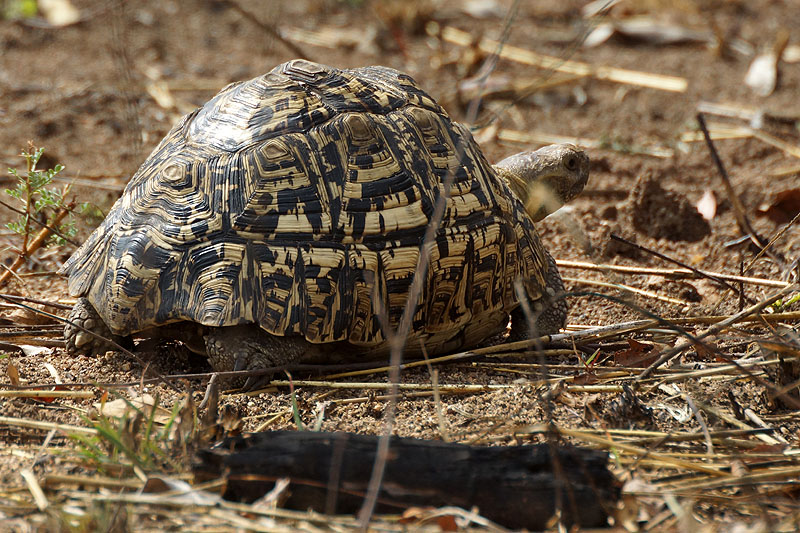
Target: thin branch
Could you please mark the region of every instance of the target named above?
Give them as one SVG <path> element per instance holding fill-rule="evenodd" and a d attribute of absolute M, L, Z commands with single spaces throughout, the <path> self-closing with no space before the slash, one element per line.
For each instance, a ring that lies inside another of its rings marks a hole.
<path fill-rule="evenodd" d="M 780 237 L 800 219 L 800 212 L 798 212 L 791 221 L 787 224 L 772 238 L 770 240 L 743 269 L 743 272 L 747 272 L 754 265 L 757 260 L 763 256 Z"/>
<path fill-rule="evenodd" d="M 33 303 L 64 310 L 68 310 L 72 309 L 72 306 L 55 302 L 51 302 L 44 300 L 28 297 L 8 294 L 0 293 L 0 296 L 7 300 L 28 302 Z"/>
<path fill-rule="evenodd" d="M 734 190 L 727 172 L 721 160 L 708 131 L 703 114 L 698 112 L 696 118 L 703 134 L 713 161 L 718 170 L 729 198 L 733 207 L 736 220 L 740 230 L 743 234 L 748 235 L 752 242 L 761 250 L 765 247 L 766 241 L 755 232 L 747 216 L 740 199 Z"/>
<path fill-rule="evenodd" d="M 45 243 L 52 233 L 49 226 L 43 227 L 31 242 L 26 242 L 29 234 L 26 225 L 25 242 L 21 253 L 14 262 L 0 277 L 0 286 L 4 285 L 15 271 L 21 267 L 29 255 L 39 249 Z M 74 206 L 71 203 L 60 208 L 53 218 L 52 224 L 57 226 L 71 211 Z"/>
<path fill-rule="evenodd" d="M 730 284 L 724 279 L 717 277 L 710 273 L 707 273 L 652 249 L 646 247 L 628 240 L 616 234 L 611 233 L 609 238 L 635 248 L 642 251 L 687 269 L 701 277 L 709 279 L 723 286 L 736 293 L 741 295 L 741 291 Z M 752 303 L 752 300 L 748 298 L 748 301 Z"/>
<path fill-rule="evenodd" d="M 675 305 L 686 306 L 692 306 L 693 302 L 660 295 L 653 292 L 621 284 L 604 282 L 592 280 L 567 277 L 562 277 L 562 280 L 579 284 L 611 288 L 668 303 Z"/>
<path fill-rule="evenodd" d="M 797 284 L 793 284 L 732 316 L 727 319 L 715 324 L 700 334 L 693 340 L 683 342 L 671 349 L 666 351 L 652 364 L 647 368 L 637 377 L 637 381 L 644 380 L 656 369 L 683 351 L 693 346 L 698 341 L 706 338 L 723 330 L 746 317 L 758 313 L 776 301 L 798 289 Z"/>
<path fill-rule="evenodd" d="M 281 43 L 292 53 L 299 58 L 311 60 L 311 56 L 307 54 L 304 50 L 295 43 L 285 38 L 275 26 L 264 22 L 252 12 L 244 8 L 236 0 L 221 0 L 221 2 L 229 6 L 235 11 L 239 13 L 245 19 L 253 23 L 266 33 Z"/>
<path fill-rule="evenodd" d="M 653 276 L 659 276 L 676 279 L 694 279 L 711 276 L 715 282 L 719 280 L 780 288 L 788 286 L 789 282 L 719 273 L 715 272 L 699 271 L 706 275 L 696 274 L 695 269 L 690 268 L 682 269 L 665 269 L 608 264 L 598 264 L 590 262 L 563 260 L 556 259 L 556 263 L 559 268 L 569 268 L 599 271 L 605 271 Z M 799 213 L 796 218 L 800 218 Z"/>
<path fill-rule="evenodd" d="M 51 232 L 60 237 L 71 244 L 75 246 L 80 246 L 80 244 L 70 238 L 62 233 L 55 227 L 43 222 L 42 222 L 35 217 L 27 217 L 36 224 L 43 228 L 47 228 Z M 25 212 L 1 200 L 0 201 L 0 205 L 23 216 L 27 216 Z"/>

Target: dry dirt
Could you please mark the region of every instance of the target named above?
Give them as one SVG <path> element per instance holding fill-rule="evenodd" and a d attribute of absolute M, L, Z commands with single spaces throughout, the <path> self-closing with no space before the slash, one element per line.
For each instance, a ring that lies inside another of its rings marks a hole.
<path fill-rule="evenodd" d="M 686 139 L 697 131 L 695 116 L 701 102 L 728 105 L 742 113 L 760 114 L 763 131 L 800 150 L 800 64 L 792 46 L 800 44 L 800 11 L 791 0 L 620 2 L 604 22 L 624 21 L 635 15 L 702 31 L 711 41 L 664 44 L 619 35 L 589 49 L 580 40 L 602 20 L 582 17 L 582 0 L 522 2 L 511 25 L 507 44 L 567 60 L 676 77 L 687 80 L 686 91 L 676 92 L 616 82 L 596 76 L 570 77 L 506 59 L 498 61 L 495 80 L 530 81 L 534 88 L 512 98 L 485 100 L 477 123 L 491 125 L 475 133 L 492 162 L 533 145 L 509 141 L 505 130 L 591 141 L 592 174 L 586 192 L 566 211 L 539 224 L 543 241 L 556 259 L 653 268 L 675 268 L 671 263 L 609 239 L 612 232 L 701 270 L 736 275 L 756 256 L 751 245 L 740 243 L 736 212 L 705 144 Z M 36 20 L 0 20 L 0 164 L 21 168 L 20 150 L 30 141 L 46 148 L 44 166 L 62 162 L 66 179 L 76 179 L 73 196 L 107 211 L 134 170 L 179 117 L 204 102 L 229 82 L 252 78 L 297 55 L 252 19 L 223 1 L 74 2 L 84 20 L 64 28 L 47 27 Z M 447 43 L 425 32 L 452 26 L 478 37 L 500 38 L 508 0 L 467 2 L 486 13 L 468 13 L 460 2 L 240 1 L 262 24 L 275 25 L 311 59 L 340 67 L 382 64 L 408 72 L 455 116 L 463 120 L 467 105 L 458 92 L 459 83 L 476 72 L 485 53 Z M 518 428 L 546 421 L 541 389 L 531 385 L 540 372 L 518 358 L 437 365 L 439 384 L 505 384 L 513 387 L 472 394 L 443 394 L 439 408 L 430 396 L 404 398 L 397 404 L 397 435 L 496 443 L 539 440 L 538 435 L 515 439 Z M 585 293 L 571 298 L 570 325 L 599 326 L 642 318 L 642 311 L 668 318 L 732 314 L 778 289 L 744 283 L 744 301 L 708 279 L 666 280 L 662 277 L 561 268 L 569 291 Z M 716 141 L 720 156 L 755 231 L 769 240 L 783 227 L 757 212 L 783 192 L 798 187 L 800 160 L 763 139 L 741 136 Z M 637 398 L 652 410 L 638 409 L 617 392 L 566 392 L 554 404 L 553 421 L 564 427 L 696 432 L 701 429 L 695 417 L 674 416 L 687 405 L 680 393 L 669 399 L 663 390 L 648 389 Z M 64 382 L 137 383 L 144 373 L 140 362 L 115 353 L 100 358 L 68 357 L 60 347 L 27 356 L 11 348 L 0 363 L 16 369 L 23 384 L 53 383 L 49 362 Z M 751 409 L 797 449 L 800 423 L 795 410 L 771 399 L 762 381 L 729 379 L 678 381 L 678 391 L 722 410 Z M 377 391 L 304 386 L 296 389 L 300 412 L 307 426 L 325 405 L 321 429 L 379 434 L 383 428 L 386 403 Z M 288 388 L 282 387 L 255 395 L 224 395 L 220 402 L 237 408 L 247 430 L 294 428 Z M 52 273 L 75 249 L 70 245 L 41 251 L 19 273 L 50 272 L 10 281 L 4 292 L 70 303 L 65 281 Z M 0 423 L 0 479 L 5 487 L 22 487 L 19 468 L 30 467 L 47 432 Z M 93 399 L 41 401 L 5 398 L 0 404 L 1 416 L 83 425 L 83 416 L 104 390 L 97 385 Z M 753 55 L 771 49 L 781 31 L 788 31 L 790 51 L 781 63 L 778 88 L 768 97 L 758 96 L 743 83 Z M 772 245 L 774 256 L 758 259 L 745 275 L 776 281 L 787 279 L 790 263 L 800 257 L 800 225 L 794 225 Z M 714 340 L 725 358 L 772 355 L 751 341 L 771 335 L 765 327 L 748 326 Z M 208 371 L 205 364 L 174 346 L 149 351 L 151 367 L 164 375 Z M 719 510 L 702 500 L 693 507 L 695 518 L 711 528 L 766 519 L 731 505 Z M 46 452 L 34 469 L 38 476 L 59 472 L 91 474 L 74 463 Z M 689 349 L 671 363 L 677 368 L 710 368 L 721 363 L 703 350 Z M 585 280 L 620 283 L 683 302 L 670 302 L 585 284 Z M 612 368 L 614 352 L 624 349 L 626 336 L 600 350 L 596 371 Z M 709 190 L 716 199 L 716 214 L 706 222 L 694 207 Z M 424 367 L 403 372 L 401 383 L 431 384 L 432 374 Z M 31 316 L 4 306 L 0 312 L 3 332 Z M 552 374 L 575 375 L 580 368 L 575 354 L 548 359 L 547 363 L 570 365 Z M 620 479 L 657 477 L 657 469 L 633 472 L 629 464 L 615 464 Z M 747 120 L 706 115 L 713 132 L 724 126 L 749 126 Z M 169 406 L 179 397 L 164 386 L 145 387 Z M 659 333 L 634 336 L 642 342 L 676 343 L 674 336 Z M 177 384 L 201 397 L 207 380 L 194 379 Z M 386 383 L 384 373 L 336 380 Z M 79 239 L 91 232 L 92 220 L 78 219 Z M 0 235 L 3 244 L 19 245 L 19 238 L 6 232 Z M 712 430 L 732 427 L 706 414 Z M 6 247 L 2 259 L 9 266 L 16 255 Z M 71 446 L 60 434 L 49 445 Z M 0 371 L 0 382 L 11 383 L 11 375 Z M 774 381 L 778 376 L 770 370 L 762 378 Z M 614 301 L 585 292 L 615 295 Z M 662 530 L 678 527 L 667 519 Z M 13 186 L 8 175 L 1 188 Z"/>

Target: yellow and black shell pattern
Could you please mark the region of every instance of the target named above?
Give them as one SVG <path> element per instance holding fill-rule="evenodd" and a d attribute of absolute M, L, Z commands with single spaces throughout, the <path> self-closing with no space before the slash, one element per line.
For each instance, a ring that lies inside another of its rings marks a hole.
<path fill-rule="evenodd" d="M 475 343 L 503 328 L 515 304 L 514 280 L 525 279 L 534 299 L 544 285 L 544 252 L 533 224 L 520 203 L 496 175 L 467 130 L 457 123 L 407 75 L 383 66 L 342 70 L 296 59 L 250 81 L 232 84 L 176 125 L 139 168 L 99 228 L 62 267 L 72 295 L 87 297 L 114 333 L 123 335 L 182 320 L 220 327 L 254 322 L 273 335 L 303 335 L 311 343 L 345 341 L 370 351 L 386 348 L 385 314 L 395 328 L 406 303 L 427 226 L 448 171 L 454 174 L 413 321 L 410 345 L 418 347 L 422 338 L 431 353 Z"/>

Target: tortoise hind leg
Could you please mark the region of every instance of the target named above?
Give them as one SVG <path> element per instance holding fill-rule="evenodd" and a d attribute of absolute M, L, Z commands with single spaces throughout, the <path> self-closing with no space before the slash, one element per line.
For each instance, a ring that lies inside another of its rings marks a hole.
<path fill-rule="evenodd" d="M 70 323 L 65 324 L 64 335 L 67 353 L 71 355 L 84 354 L 93 355 L 114 347 L 113 346 L 77 327 L 76 325 L 92 332 L 99 336 L 113 341 L 123 346 L 130 343 L 129 338 L 114 335 L 91 304 L 88 299 L 80 297 L 70 313 L 68 319 Z"/>
<path fill-rule="evenodd" d="M 564 286 L 556 264 L 550 253 L 546 251 L 547 269 L 545 277 L 546 285 L 542 297 L 534 301 L 529 301 L 535 320 L 535 331 L 530 331 L 527 319 L 521 305 L 511 312 L 511 333 L 508 340 L 513 341 L 523 340 L 537 336 L 550 335 L 555 334 L 566 325 L 568 307 L 565 298 L 555 298 L 564 292 Z"/>
<path fill-rule="evenodd" d="M 268 333 L 255 324 L 211 328 L 205 339 L 209 362 L 213 369 L 219 372 L 245 370 L 257 370 L 284 366 L 300 360 L 311 351 L 313 345 L 301 336 L 276 336 Z M 263 374 L 258 376 L 248 377 L 243 387 L 246 390 L 250 390 L 269 380 L 270 374 Z"/>

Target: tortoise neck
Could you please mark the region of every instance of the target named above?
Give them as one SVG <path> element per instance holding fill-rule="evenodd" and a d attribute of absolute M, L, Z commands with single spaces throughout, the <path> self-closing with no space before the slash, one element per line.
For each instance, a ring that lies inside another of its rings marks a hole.
<path fill-rule="evenodd" d="M 517 198 L 521 201 L 524 206 L 526 211 L 535 223 L 540 221 L 563 205 L 563 201 L 559 202 L 553 191 L 549 188 L 547 184 L 539 180 L 532 182 L 527 181 L 518 174 L 506 168 L 495 166 L 494 168 L 497 174 L 508 186 Z"/>
<path fill-rule="evenodd" d="M 529 190 L 527 184 L 520 176 L 506 168 L 494 166 L 494 169 L 497 174 L 502 180 L 511 190 L 523 204 L 526 204 L 529 196 Z"/>

